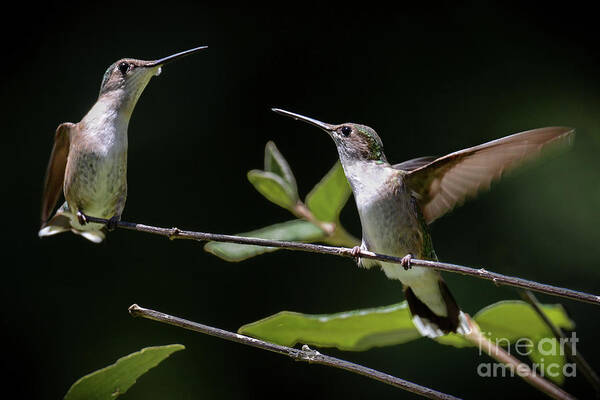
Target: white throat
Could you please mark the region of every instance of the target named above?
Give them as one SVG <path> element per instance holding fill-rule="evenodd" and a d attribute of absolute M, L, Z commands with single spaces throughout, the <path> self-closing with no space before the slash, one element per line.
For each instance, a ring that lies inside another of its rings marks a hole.
<path fill-rule="evenodd" d="M 358 208 L 367 207 L 373 200 L 378 198 L 385 193 L 389 189 L 390 179 L 398 173 L 386 163 L 371 161 L 358 161 L 351 163 L 346 163 L 343 165 L 346 176 L 353 190 Z"/>

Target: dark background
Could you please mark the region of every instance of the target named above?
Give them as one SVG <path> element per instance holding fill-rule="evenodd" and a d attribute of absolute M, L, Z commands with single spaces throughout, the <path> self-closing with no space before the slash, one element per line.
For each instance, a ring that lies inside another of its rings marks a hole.
<path fill-rule="evenodd" d="M 284 357 L 129 316 L 126 308 L 135 303 L 229 330 L 282 310 L 323 313 L 390 304 L 402 300 L 401 287 L 377 271 L 358 270 L 348 259 L 283 251 L 232 265 L 204 252 L 200 244 L 119 230 L 98 246 L 69 233 L 41 240 L 37 236 L 42 181 L 56 126 L 63 121 L 78 122 L 95 101 L 105 67 L 121 57 L 153 59 L 201 44 L 210 49 L 165 67 L 162 75 L 152 80 L 139 101 L 129 126 L 129 194 L 123 220 L 213 232 L 235 233 L 290 219 L 288 213 L 263 199 L 246 180 L 246 170 L 262 167 L 264 143 L 273 138 L 295 172 L 303 196 L 337 160 L 334 145 L 320 131 L 269 112 L 274 105 L 334 123 L 353 121 L 373 126 L 385 142 L 388 159 L 393 162 L 424 155 L 441 155 L 519 131 L 549 125 L 576 126 L 577 136 L 572 149 L 523 169 L 433 225 L 432 235 L 440 259 L 596 293 L 600 279 L 598 264 L 600 185 L 600 90 L 597 24 L 591 11 L 577 6 L 482 4 L 478 2 L 431 3 L 392 10 L 370 7 L 355 8 L 308 4 L 233 7 L 125 2 L 94 6 L 21 4 L 4 18 L 18 23 L 4 34 L 2 100 L 4 135 L 10 139 L 3 158 L 10 190 L 5 195 L 5 255 L 2 284 L 2 335 L 5 388 L 18 388 L 20 398 L 61 398 L 76 379 L 144 346 L 181 343 L 187 347 L 141 378 L 123 398 L 327 398 L 384 398 L 413 397 L 392 387 L 338 370 L 292 362 Z M 518 378 L 479 378 L 476 365 L 490 360 L 469 349 L 454 349 L 423 339 L 408 344 L 356 353 L 325 349 L 329 353 L 448 393 L 469 398 L 543 397 Z M 446 274 L 447 282 L 465 311 L 472 313 L 497 300 L 518 298 L 515 291 L 472 278 Z M 600 347 L 596 342 L 600 311 L 596 306 L 539 295 L 544 302 L 562 302 L 577 324 L 578 348 L 593 366 L 600 367 Z M 352 199 L 342 214 L 345 226 L 357 236 L 361 231 Z M 590 396 L 589 385 L 580 377 L 568 381 L 565 388 L 583 398 Z"/>

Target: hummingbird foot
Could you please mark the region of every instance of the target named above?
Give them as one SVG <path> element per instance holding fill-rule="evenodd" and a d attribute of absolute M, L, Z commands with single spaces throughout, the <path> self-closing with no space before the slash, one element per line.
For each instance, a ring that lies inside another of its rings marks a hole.
<path fill-rule="evenodd" d="M 82 211 L 77 211 L 77 216 L 79 224 L 82 225 L 82 226 L 87 224 L 88 222 L 86 215 L 81 212 Z"/>
<path fill-rule="evenodd" d="M 361 259 L 359 255 L 361 254 L 361 247 L 359 246 L 354 246 L 351 250 L 350 254 L 353 256 L 356 262 L 360 267 L 361 264 Z"/>
<path fill-rule="evenodd" d="M 405 269 L 403 270 L 408 270 L 412 268 L 411 262 L 412 256 L 410 253 L 408 254 L 402 258 L 400 265 Z"/>
<path fill-rule="evenodd" d="M 105 225 L 108 231 L 114 231 L 117 227 L 120 220 L 120 217 L 114 216 L 110 218 Z"/>

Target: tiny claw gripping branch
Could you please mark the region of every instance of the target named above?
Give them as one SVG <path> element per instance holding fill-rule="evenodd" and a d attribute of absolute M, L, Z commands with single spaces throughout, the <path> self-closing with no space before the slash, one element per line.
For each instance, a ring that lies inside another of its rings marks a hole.
<path fill-rule="evenodd" d="M 400 265 L 405 269 L 403 270 L 408 270 L 412 268 L 411 261 L 413 257 L 411 253 L 408 254 L 402 258 Z"/>
<path fill-rule="evenodd" d="M 169 240 L 174 240 L 178 237 L 181 232 L 180 228 L 174 227 L 170 230 L 168 237 Z"/>
<path fill-rule="evenodd" d="M 109 231 L 113 231 L 117 228 L 120 218 L 116 216 L 111 217 L 105 225 L 107 229 Z"/>
<path fill-rule="evenodd" d="M 351 249 L 350 253 L 355 260 L 356 263 L 360 265 L 360 258 L 361 250 L 360 246 L 356 246 Z"/>
<path fill-rule="evenodd" d="M 88 219 L 87 216 L 80 211 L 78 211 L 77 214 L 78 221 L 81 226 L 85 225 L 88 223 Z"/>

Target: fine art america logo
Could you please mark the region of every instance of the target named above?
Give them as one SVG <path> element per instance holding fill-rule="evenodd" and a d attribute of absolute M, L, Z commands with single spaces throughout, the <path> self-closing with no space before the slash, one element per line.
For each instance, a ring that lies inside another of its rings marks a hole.
<path fill-rule="evenodd" d="M 514 342 L 514 346 L 510 347 L 509 339 L 501 338 L 492 341 L 499 347 L 503 347 L 511 356 L 531 356 L 535 351 L 537 361 L 532 364 L 531 368 L 525 364 L 521 363 L 517 366 L 496 362 L 480 363 L 477 367 L 477 372 L 480 377 L 506 377 L 534 375 L 553 378 L 562 375 L 565 377 L 576 377 L 576 367 L 575 363 L 569 363 L 557 362 L 557 356 L 561 356 L 565 357 L 569 352 L 568 348 L 570 347 L 573 355 L 576 355 L 576 344 L 579 340 L 576 336 L 575 332 L 572 332 L 571 337 L 566 337 L 559 340 L 552 338 L 543 338 L 536 342 L 528 338 L 521 338 Z M 480 344 L 479 349 L 480 356 L 484 353 Z M 514 351 L 511 355 L 511 350 Z"/>

